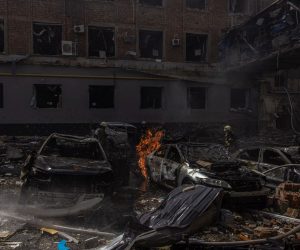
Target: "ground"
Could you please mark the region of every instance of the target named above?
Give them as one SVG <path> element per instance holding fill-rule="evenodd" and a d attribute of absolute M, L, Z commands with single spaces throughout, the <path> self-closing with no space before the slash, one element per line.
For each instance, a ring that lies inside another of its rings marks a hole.
<path fill-rule="evenodd" d="M 37 249 L 50 250 L 57 249 L 57 244 L 65 238 L 56 234 L 52 235 L 41 231 L 42 227 L 51 228 L 51 225 L 61 225 L 71 227 L 76 229 L 80 228 L 97 230 L 99 232 L 113 233 L 117 236 L 123 233 L 129 221 L 133 218 L 144 213 L 151 211 L 158 207 L 169 192 L 168 190 L 149 182 L 141 177 L 132 173 L 129 187 L 116 189 L 112 196 L 106 198 L 99 208 L 89 212 L 83 216 L 69 217 L 70 218 L 40 220 L 40 219 L 28 216 L 22 212 L 22 208 L 18 203 L 21 185 L 18 175 L 18 170 L 26 155 L 33 148 L 37 148 L 40 144 L 43 138 L 25 139 L 8 138 L 2 139 L 1 147 L 6 149 L 10 146 L 8 160 L 8 154 L 2 156 L 0 183 L 0 249 L 27 249 L 33 250 Z M 272 215 L 265 215 L 255 212 L 230 211 L 222 208 L 221 217 L 216 224 L 206 228 L 193 237 L 205 241 L 233 241 L 253 239 L 269 237 L 288 231 L 296 225 L 299 224 L 299 220 L 289 222 L 272 217 Z M 109 237 L 98 236 L 97 233 L 77 232 L 73 232 L 69 230 L 60 230 L 79 240 L 79 243 L 70 242 L 66 243 L 71 250 L 86 249 L 103 246 L 109 241 Z M 15 149 L 19 147 L 26 149 L 21 152 Z"/>

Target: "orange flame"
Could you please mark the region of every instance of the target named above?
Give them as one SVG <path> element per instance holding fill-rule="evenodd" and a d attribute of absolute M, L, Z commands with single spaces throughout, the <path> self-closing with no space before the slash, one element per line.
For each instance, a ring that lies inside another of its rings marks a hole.
<path fill-rule="evenodd" d="M 161 144 L 161 140 L 164 134 L 163 131 L 156 131 L 147 130 L 146 133 L 141 139 L 139 143 L 136 147 L 136 150 L 139 158 L 138 163 L 140 169 L 142 174 L 146 179 L 147 177 L 146 158 L 149 154 L 156 150 L 160 148 Z"/>

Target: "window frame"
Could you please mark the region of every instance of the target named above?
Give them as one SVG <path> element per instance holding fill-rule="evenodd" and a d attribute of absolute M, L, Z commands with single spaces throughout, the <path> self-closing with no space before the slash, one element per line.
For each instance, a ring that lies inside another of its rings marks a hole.
<path fill-rule="evenodd" d="M 140 89 L 140 110 L 162 110 L 164 107 L 163 103 L 164 101 L 164 87 L 162 86 L 141 86 Z M 142 90 L 146 88 L 153 88 L 162 90 L 160 92 L 160 107 L 156 108 L 150 107 L 143 107 L 143 99 L 144 99 L 142 94 Z"/>
<path fill-rule="evenodd" d="M 207 104 L 208 88 L 206 87 L 189 86 L 188 86 L 187 89 L 187 108 L 193 110 L 206 110 L 207 108 Z M 191 89 L 197 89 L 199 88 L 204 89 L 204 107 L 202 108 L 196 108 L 192 107 L 191 102 Z"/>
<path fill-rule="evenodd" d="M 114 109 L 115 107 L 115 86 L 113 85 L 94 85 L 92 84 L 88 86 L 89 90 L 89 109 L 91 110 L 108 109 Z M 101 87 L 106 88 L 104 87 L 108 88 L 112 88 L 112 106 L 106 107 L 98 107 L 98 106 L 96 107 L 91 105 L 91 87 L 98 88 L 103 88 Z"/>
<path fill-rule="evenodd" d="M 183 50 L 184 52 L 184 59 L 186 63 L 203 64 L 208 62 L 209 56 L 209 49 L 210 49 L 209 45 L 210 37 L 209 33 L 201 33 L 189 32 L 185 32 L 184 39 L 185 46 Z M 206 48 L 205 53 L 205 57 L 203 59 L 199 60 L 188 60 L 187 55 L 187 44 L 188 46 L 187 37 L 188 35 L 205 36 L 206 36 L 206 42 L 205 46 Z"/>
<path fill-rule="evenodd" d="M 104 58 L 111 58 L 109 59 L 117 58 L 117 47 L 118 49 L 117 42 L 117 30 L 116 26 L 108 25 L 93 24 L 89 24 L 88 26 L 87 24 L 86 41 L 86 54 L 88 58 L 98 59 L 102 59 L 102 60 L 104 59 L 99 57 L 101 56 L 94 56 L 90 55 L 90 44 L 89 40 L 90 30 L 91 27 L 103 29 L 113 29 L 114 39 L 114 56 L 107 56 Z"/>
<path fill-rule="evenodd" d="M 249 15 L 250 11 L 250 1 L 248 0 L 243 0 L 241 1 L 246 1 L 246 8 L 245 12 L 231 12 L 230 5 L 230 4 L 232 0 L 228 0 L 227 3 L 228 14 L 231 15 Z M 239 1 L 241 0 L 236 0 Z"/>
<path fill-rule="evenodd" d="M 0 54 L 5 54 L 6 52 L 6 46 L 7 42 L 6 39 L 7 39 L 6 35 L 7 33 L 6 22 L 5 17 L 4 19 L 1 15 L 0 18 L 0 23 L 2 20 L 3 24 L 3 51 L 0 50 Z"/>
<path fill-rule="evenodd" d="M 249 109 L 251 105 L 250 106 L 251 100 L 250 102 L 251 98 L 251 89 L 249 88 L 236 88 L 232 87 L 231 89 L 230 87 L 230 109 L 237 109 L 235 110 L 243 109 L 241 110 Z M 233 93 L 231 92 L 235 90 L 241 90 L 245 91 L 245 106 L 243 107 L 233 107 L 233 101 L 232 103 Z"/>
<path fill-rule="evenodd" d="M 37 84 L 39 83 L 31 85 L 33 86 L 33 94 L 31 100 L 31 104 L 30 106 L 35 109 L 48 110 L 58 110 L 63 108 L 63 89 L 62 84 Z M 59 87 L 61 92 L 60 93 L 60 97 L 59 95 L 60 101 L 59 99 L 58 103 L 57 107 L 40 107 L 38 106 L 37 95 L 38 92 L 37 91 L 36 86 L 51 86 L 49 85 L 53 86 L 57 86 Z M 32 101 L 35 96 L 35 105 L 33 105 Z"/>
<path fill-rule="evenodd" d="M 31 24 L 31 50 L 33 55 L 38 56 L 53 57 L 62 56 L 62 41 L 64 41 L 64 25 L 61 23 L 53 23 L 42 21 L 32 21 Z M 46 25 L 53 26 L 60 26 L 61 28 L 61 39 L 59 47 L 60 45 L 60 50 L 59 54 L 51 55 L 47 54 L 43 54 L 35 53 L 34 48 L 34 24 Z"/>
<path fill-rule="evenodd" d="M 165 31 L 163 30 L 159 30 L 144 28 L 139 28 L 137 31 L 137 39 L 136 46 L 138 53 L 138 55 L 139 59 L 144 60 L 149 60 L 153 61 L 154 60 L 163 60 L 165 56 Z M 140 40 L 141 36 L 140 32 L 142 31 L 151 32 L 160 32 L 162 36 L 162 42 L 161 40 L 162 46 L 161 57 L 156 57 L 158 58 L 152 57 L 146 57 L 142 56 L 141 49 L 141 45 Z"/>

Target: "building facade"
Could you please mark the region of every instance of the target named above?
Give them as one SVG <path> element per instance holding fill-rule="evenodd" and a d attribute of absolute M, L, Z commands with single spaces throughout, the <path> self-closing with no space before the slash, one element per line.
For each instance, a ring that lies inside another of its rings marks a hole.
<path fill-rule="evenodd" d="M 162 123 L 168 122 L 175 123 L 183 122 L 200 123 L 212 122 L 247 121 L 253 119 L 257 108 L 255 105 L 256 91 L 245 85 L 233 86 L 225 78 L 218 64 L 218 44 L 221 37 L 227 29 L 247 19 L 265 6 L 270 1 L 254 0 L 25 0 L 0 0 L 0 102 L 1 106 L 0 113 L 1 124 L 60 124 L 93 123 L 103 120 L 132 122 L 137 123 L 143 120 Z"/>

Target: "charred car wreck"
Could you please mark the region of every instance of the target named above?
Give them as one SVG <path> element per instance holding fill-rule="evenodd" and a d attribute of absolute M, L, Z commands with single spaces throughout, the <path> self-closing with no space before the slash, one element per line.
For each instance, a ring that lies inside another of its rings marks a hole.
<path fill-rule="evenodd" d="M 244 164 L 248 165 L 248 168 L 258 173 L 263 176 L 266 182 L 266 185 L 272 188 L 276 188 L 280 183 L 287 182 L 300 183 L 300 147 L 283 147 L 260 146 L 254 147 L 244 148 L 239 150 L 233 154 L 233 157 Z"/>
<path fill-rule="evenodd" d="M 94 131 L 94 137 L 99 140 L 115 173 L 115 178 L 119 185 L 128 185 L 130 173 L 131 165 L 134 165 L 136 161 L 135 156 L 135 148 L 136 140 L 137 128 L 131 124 L 119 122 L 101 122 L 99 127 Z"/>
<path fill-rule="evenodd" d="M 90 208 L 98 204 L 110 190 L 109 189 L 113 181 L 113 174 L 111 166 L 106 157 L 101 145 L 97 139 L 80 137 L 68 135 L 52 134 L 46 140 L 36 154 L 33 154 L 29 156 L 22 170 L 21 178 L 24 182 L 22 188 L 20 202 L 28 205 L 39 204 L 39 206 L 48 206 L 50 203 L 52 210 L 56 208 L 61 209 L 65 207 L 73 207 L 71 211 L 75 213 L 81 211 L 85 208 Z M 62 216 L 67 215 L 64 210 L 44 211 L 43 214 L 50 216 Z"/>
<path fill-rule="evenodd" d="M 237 199 L 238 203 L 243 201 L 248 203 L 263 204 L 269 191 L 268 189 L 263 188 L 260 176 L 252 172 L 229 156 L 226 150 L 223 146 L 216 144 L 185 143 L 173 144 L 162 145 L 160 149 L 156 150 L 147 157 L 147 166 L 149 174 L 151 180 L 164 186 L 173 188 L 185 184 L 199 184 L 214 187 L 223 188 L 231 201 Z"/>

